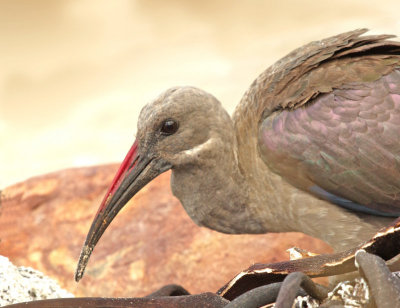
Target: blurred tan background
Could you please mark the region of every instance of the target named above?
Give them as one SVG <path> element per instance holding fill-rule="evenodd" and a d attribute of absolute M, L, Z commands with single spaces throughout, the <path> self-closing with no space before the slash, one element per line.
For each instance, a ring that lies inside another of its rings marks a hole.
<path fill-rule="evenodd" d="M 370 28 L 373 33 L 388 33 L 400 35 L 400 4 L 398 0 L 382 1 L 348 0 L 324 1 L 217 0 L 187 1 L 138 0 L 124 1 L 87 0 L 65 1 L 1 0 L 0 8 L 0 188 L 32 176 L 64 168 L 97 164 L 122 160 L 134 139 L 137 116 L 142 106 L 168 87 L 176 85 L 194 85 L 213 93 L 231 113 L 243 93 L 258 74 L 275 61 L 300 45 L 338 33 L 362 27 Z"/>

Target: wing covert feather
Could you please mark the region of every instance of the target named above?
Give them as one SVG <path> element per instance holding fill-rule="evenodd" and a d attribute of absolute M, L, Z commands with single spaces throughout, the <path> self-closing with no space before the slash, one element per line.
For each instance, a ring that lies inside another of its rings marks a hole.
<path fill-rule="evenodd" d="M 400 215 L 400 71 L 399 68 L 377 80 L 370 82 L 361 82 L 346 84 L 327 93 L 319 95 L 300 108 L 277 110 L 264 119 L 259 129 L 259 149 L 263 160 L 270 168 L 295 186 L 345 207 L 373 214 L 396 216 Z M 355 207 L 348 207 L 340 199 L 351 201 Z"/>

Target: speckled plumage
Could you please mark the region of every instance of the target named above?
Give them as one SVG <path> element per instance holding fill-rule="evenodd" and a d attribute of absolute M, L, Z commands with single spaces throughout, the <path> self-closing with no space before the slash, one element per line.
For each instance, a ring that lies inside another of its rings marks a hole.
<path fill-rule="evenodd" d="M 197 224 L 227 233 L 254 233 L 300 231 L 328 242 L 337 250 L 347 248 L 369 238 L 381 227 L 390 222 L 391 218 L 400 214 L 400 179 L 400 43 L 387 40 L 392 36 L 361 36 L 367 30 L 357 30 L 308 44 L 292 52 L 262 73 L 253 83 L 243 97 L 231 118 L 216 98 L 202 90 L 191 87 L 177 87 L 169 89 L 143 108 L 139 117 L 137 139 L 107 193 L 94 220 L 83 248 L 76 279 L 82 277 L 88 257 L 101 235 L 118 212 L 135 193 L 160 173 L 172 168 L 171 188 L 189 215 Z M 169 121 L 175 123 L 176 131 L 164 133 L 161 128 Z"/>

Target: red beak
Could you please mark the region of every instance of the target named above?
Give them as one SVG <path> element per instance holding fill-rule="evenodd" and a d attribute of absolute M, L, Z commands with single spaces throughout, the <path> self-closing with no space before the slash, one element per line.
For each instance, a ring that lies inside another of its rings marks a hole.
<path fill-rule="evenodd" d="M 128 171 L 129 172 L 136 165 L 138 156 L 137 153 L 137 141 L 135 141 L 120 166 L 117 172 L 102 201 L 96 214 L 97 218 L 101 212 L 102 213 L 106 207 L 110 199 L 120 185 L 122 180 Z"/>
<path fill-rule="evenodd" d="M 89 231 L 82 249 L 75 276 L 75 280 L 78 281 L 83 277 L 84 271 L 89 260 L 91 254 L 95 246 L 102 235 L 111 222 L 123 207 L 136 193 L 155 177 L 171 168 L 170 164 L 165 162 L 161 159 L 157 159 L 150 154 L 138 155 L 138 142 L 135 141 L 118 170 L 100 205 Z"/>

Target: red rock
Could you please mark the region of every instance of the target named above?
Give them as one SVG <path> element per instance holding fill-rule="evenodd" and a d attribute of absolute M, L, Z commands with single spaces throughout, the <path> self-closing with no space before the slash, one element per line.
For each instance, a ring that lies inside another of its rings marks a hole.
<path fill-rule="evenodd" d="M 254 235 L 225 235 L 195 225 L 187 215 L 177 199 L 172 196 L 169 184 L 169 173 L 161 175 L 137 194 L 112 223 L 99 242 L 93 253 L 84 277 L 78 285 L 73 277 L 80 250 L 94 215 L 106 190 L 116 170 L 117 165 L 107 165 L 94 167 L 65 170 L 50 174 L 33 178 L 2 190 L 0 209 L 0 254 L 9 258 L 14 264 L 33 267 L 58 280 L 62 287 L 79 296 L 143 296 L 166 284 L 175 283 L 180 284 L 193 293 L 215 291 L 239 272 L 256 262 L 274 262 L 288 259 L 287 248 L 298 246 L 309 251 L 321 253 L 330 251 L 329 247 L 320 241 L 298 233 Z"/>

